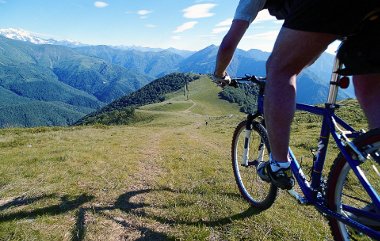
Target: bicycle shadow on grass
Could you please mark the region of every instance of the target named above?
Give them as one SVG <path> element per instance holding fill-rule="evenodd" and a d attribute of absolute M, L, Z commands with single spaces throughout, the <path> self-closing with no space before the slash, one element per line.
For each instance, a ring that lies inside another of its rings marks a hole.
<path fill-rule="evenodd" d="M 105 211 L 119 210 L 127 214 L 131 214 L 135 215 L 137 214 L 141 217 L 146 217 L 139 211 L 134 211 L 151 205 L 142 203 L 135 203 L 130 200 L 132 198 L 139 195 L 149 193 L 153 189 L 146 189 L 142 190 L 128 192 L 119 196 L 115 203 L 113 205 L 105 206 L 96 206 L 81 208 L 77 211 L 77 217 L 75 227 L 72 231 L 72 241 L 79 241 L 84 240 L 86 233 L 86 214 L 90 213 L 97 214 L 122 226 L 123 228 L 128 229 L 132 228 L 144 235 L 136 240 L 142 241 L 145 240 L 175 240 L 170 238 L 164 233 L 157 232 L 147 227 L 132 224 L 126 220 L 115 217 Z"/>
<path fill-rule="evenodd" d="M 151 204 L 143 202 L 135 202 L 131 199 L 140 195 L 146 195 L 155 192 L 170 192 L 176 194 L 193 194 L 188 192 L 175 190 L 169 188 L 153 189 L 148 188 L 140 190 L 127 192 L 119 196 L 113 205 L 105 206 L 96 206 L 85 208 L 80 208 L 77 213 L 77 218 L 75 226 L 72 232 L 72 241 L 79 241 L 84 240 L 86 233 L 86 214 L 90 213 L 99 215 L 120 225 L 126 229 L 132 228 L 140 232 L 143 236 L 137 240 L 175 240 L 163 233 L 157 232 L 149 228 L 142 225 L 136 225 L 129 221 L 114 217 L 106 211 L 119 210 L 126 214 L 134 215 L 145 219 L 152 220 L 165 225 L 179 225 L 177 224 L 193 226 L 203 225 L 207 227 L 214 227 L 229 224 L 236 220 L 244 219 L 259 213 L 251 207 L 240 213 L 230 216 L 211 221 L 206 221 L 202 220 L 191 222 L 169 219 L 155 215 L 149 214 L 145 212 L 144 208 L 151 207 Z M 221 194 L 226 196 L 240 197 L 240 195 L 228 193 L 229 194 Z M 192 193 L 195 194 L 203 194 L 201 193 Z"/>
<path fill-rule="evenodd" d="M 233 223 L 234 221 L 244 219 L 261 213 L 261 211 L 255 209 L 250 206 L 249 208 L 239 213 L 214 220 L 207 221 L 205 220 L 201 220 L 190 222 L 191 221 L 174 220 L 165 218 L 155 215 L 145 215 L 148 217 L 158 222 L 172 225 L 177 224 L 192 226 L 197 226 L 202 225 L 213 228 L 214 227 L 221 226 Z M 174 190 L 169 188 L 165 188 L 160 191 L 164 191 L 171 192 L 177 194 L 186 194 L 201 195 L 206 194 L 201 192 L 194 192 L 182 191 Z M 219 195 L 235 198 L 241 198 L 240 194 L 232 193 L 220 193 Z M 187 203 L 182 206 L 188 205 L 192 205 L 191 203 Z"/>
<path fill-rule="evenodd" d="M 53 194 L 48 194 L 50 195 L 45 194 L 34 197 L 28 197 L 24 195 L 22 196 L 17 197 L 9 198 L 6 200 L 1 200 L 0 208 L 0 212 L 1 211 L 11 208 L 23 206 L 28 205 L 43 199 L 48 199 L 56 196 Z"/>
<path fill-rule="evenodd" d="M 65 213 L 76 209 L 85 203 L 91 201 L 94 197 L 90 195 L 84 194 L 72 197 L 66 195 L 62 196 L 55 194 L 45 194 L 33 197 L 29 197 L 21 196 L 10 200 L 0 205 L 0 212 L 5 210 L 23 206 L 31 205 L 39 201 L 55 198 L 60 198 L 60 203 L 58 204 L 26 211 L 19 211 L 11 213 L 3 214 L 0 213 L 0 222 L 6 222 L 15 220 L 26 219 L 34 219 L 40 216 L 47 215 L 53 216 Z"/>

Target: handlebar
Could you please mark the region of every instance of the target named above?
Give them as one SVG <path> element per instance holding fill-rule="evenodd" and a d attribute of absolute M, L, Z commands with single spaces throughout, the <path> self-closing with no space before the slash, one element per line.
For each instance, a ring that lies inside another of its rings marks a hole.
<path fill-rule="evenodd" d="M 266 77 L 261 77 L 253 75 L 247 75 L 244 77 L 231 78 L 231 83 L 228 85 L 237 88 L 238 86 L 238 84 L 249 84 L 251 83 L 256 84 L 263 90 L 265 86 L 266 81 Z"/>

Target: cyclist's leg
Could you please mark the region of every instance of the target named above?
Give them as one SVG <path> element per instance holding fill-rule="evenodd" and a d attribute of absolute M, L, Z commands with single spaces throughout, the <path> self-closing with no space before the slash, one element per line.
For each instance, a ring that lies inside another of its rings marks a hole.
<path fill-rule="evenodd" d="M 380 73 L 378 74 L 374 74 L 360 75 L 354 76 L 353 80 L 354 80 L 355 93 L 360 105 L 364 112 L 368 120 L 369 128 L 373 129 L 374 128 L 380 128 L 380 110 L 379 106 L 380 100 Z"/>
<path fill-rule="evenodd" d="M 278 36 L 272 53 L 267 62 L 267 83 L 265 91 L 265 117 L 273 159 L 277 161 L 287 161 L 290 132 L 290 127 L 295 110 L 296 82 L 296 77 L 301 71 L 305 67 L 318 57 L 337 36 L 332 34 L 309 32 L 295 30 L 283 27 Z"/>

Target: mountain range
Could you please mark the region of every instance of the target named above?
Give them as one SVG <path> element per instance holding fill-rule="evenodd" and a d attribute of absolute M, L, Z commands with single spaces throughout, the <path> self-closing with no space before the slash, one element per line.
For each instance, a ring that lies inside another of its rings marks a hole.
<path fill-rule="evenodd" d="M 215 44 L 196 52 L 173 49 L 154 49 L 138 47 L 112 46 L 92 46 L 70 41 L 58 41 L 51 39 L 44 39 L 21 30 L 14 31 L 9 30 L 0 30 L 0 77 L 0 127 L 19 126 L 24 127 L 35 126 L 68 125 L 112 102 L 137 90 L 156 79 L 173 72 L 211 73 L 214 68 L 216 55 L 218 48 Z M 332 55 L 325 53 L 311 67 L 302 72 L 298 79 L 297 100 L 309 104 L 321 103 L 325 101 L 327 93 L 328 85 L 333 59 Z M 265 75 L 265 62 L 270 53 L 257 50 L 245 51 L 238 49 L 228 69 L 230 75 L 235 76 L 250 74 Z M 353 97 L 352 89 L 341 94 L 341 98 Z"/>

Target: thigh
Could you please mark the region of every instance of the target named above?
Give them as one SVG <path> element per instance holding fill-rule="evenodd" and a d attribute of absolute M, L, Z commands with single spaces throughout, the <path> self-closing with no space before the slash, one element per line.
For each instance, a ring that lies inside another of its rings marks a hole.
<path fill-rule="evenodd" d="M 290 76 L 299 74 L 303 68 L 307 66 L 315 60 L 328 46 L 332 42 L 337 39 L 338 36 L 334 34 L 310 32 L 295 30 L 284 27 L 282 27 L 277 38 L 271 55 L 268 60 L 267 67 L 268 74 L 271 72 L 275 72 L 279 71 L 285 73 L 290 74 Z"/>
<path fill-rule="evenodd" d="M 365 96 L 369 93 L 375 92 L 379 97 L 380 100 L 380 74 L 364 74 L 362 75 L 356 75 L 353 77 L 353 81 L 356 93 L 358 95 L 365 98 Z"/>

